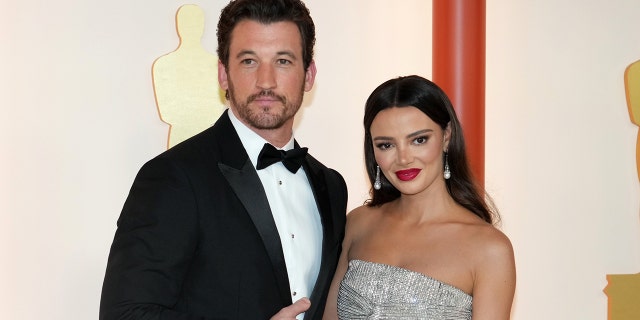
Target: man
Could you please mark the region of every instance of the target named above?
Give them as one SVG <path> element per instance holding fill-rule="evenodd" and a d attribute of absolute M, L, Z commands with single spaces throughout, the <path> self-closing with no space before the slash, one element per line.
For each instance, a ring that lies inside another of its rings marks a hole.
<path fill-rule="evenodd" d="M 344 230 L 347 195 L 345 182 L 340 174 L 316 161 L 293 138 L 293 118 L 301 105 L 304 92 L 312 88 L 316 71 L 312 58 L 316 32 L 308 10 L 299 0 L 235 0 L 223 9 L 218 26 L 219 81 L 229 102 L 229 108 L 212 127 L 174 147 L 145 164 L 137 175 L 122 211 L 108 261 L 100 308 L 100 319 L 269 319 L 321 319 L 328 289 L 340 253 Z M 281 150 L 269 149 L 269 143 Z"/>

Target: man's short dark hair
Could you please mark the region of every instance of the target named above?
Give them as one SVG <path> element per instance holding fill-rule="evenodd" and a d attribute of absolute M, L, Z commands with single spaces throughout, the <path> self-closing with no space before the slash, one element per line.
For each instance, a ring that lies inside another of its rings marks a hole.
<path fill-rule="evenodd" d="M 289 21 L 295 23 L 300 31 L 302 46 L 303 61 L 305 72 L 313 59 L 313 53 L 315 42 L 315 26 L 308 9 L 302 1 L 298 0 L 233 0 L 222 10 L 217 28 L 218 47 L 217 52 L 219 58 L 225 67 L 228 67 L 231 34 L 236 25 L 243 20 L 251 20 L 266 24 L 277 22 Z"/>

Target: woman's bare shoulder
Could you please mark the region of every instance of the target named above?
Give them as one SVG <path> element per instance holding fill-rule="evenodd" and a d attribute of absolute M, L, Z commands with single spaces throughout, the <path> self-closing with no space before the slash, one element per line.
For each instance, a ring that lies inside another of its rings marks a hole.
<path fill-rule="evenodd" d="M 379 216 L 380 207 L 374 207 L 363 205 L 354 209 L 347 214 L 347 232 L 352 234 L 356 234 L 366 230 L 371 223 L 375 221 L 376 217 Z"/>
<path fill-rule="evenodd" d="M 350 211 L 347 215 L 347 224 L 357 224 L 362 223 L 366 221 L 371 218 L 375 214 L 377 207 L 372 207 L 365 205 L 357 207 Z"/>
<path fill-rule="evenodd" d="M 467 240 L 476 254 L 484 260 L 490 261 L 497 259 L 506 260 L 508 261 L 513 260 L 513 248 L 510 239 L 499 228 L 487 223 L 469 225 L 468 236 Z"/>

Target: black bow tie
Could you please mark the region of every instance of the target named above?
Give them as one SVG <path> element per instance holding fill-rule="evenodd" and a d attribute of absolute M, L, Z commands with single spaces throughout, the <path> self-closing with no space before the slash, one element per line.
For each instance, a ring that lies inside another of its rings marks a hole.
<path fill-rule="evenodd" d="M 307 153 L 308 148 L 302 148 L 298 147 L 287 151 L 277 149 L 272 145 L 268 143 L 265 143 L 258 157 L 257 168 L 258 170 L 263 169 L 273 164 L 281 161 L 288 170 L 293 173 L 296 173 L 301 166 Z"/>

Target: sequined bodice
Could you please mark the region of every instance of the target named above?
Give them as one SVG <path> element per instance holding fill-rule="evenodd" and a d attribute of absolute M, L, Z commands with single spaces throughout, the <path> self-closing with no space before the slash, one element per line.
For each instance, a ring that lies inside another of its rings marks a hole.
<path fill-rule="evenodd" d="M 338 315 L 340 320 L 365 319 L 410 319 L 451 320 L 471 319 L 472 297 L 457 288 L 429 277 L 423 274 L 398 267 L 382 264 L 357 260 L 351 260 L 347 271 L 340 285 L 338 296 Z"/>

